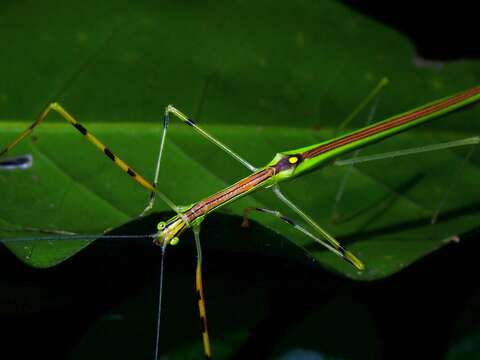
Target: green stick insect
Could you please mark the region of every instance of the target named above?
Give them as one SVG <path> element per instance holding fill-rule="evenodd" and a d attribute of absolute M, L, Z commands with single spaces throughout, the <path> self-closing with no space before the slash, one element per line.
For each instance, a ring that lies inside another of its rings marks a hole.
<path fill-rule="evenodd" d="M 0 152 L 0 157 L 4 155 L 35 129 L 47 116 L 52 111 L 56 112 L 133 179 L 150 192 L 149 201 L 141 215 L 146 214 L 153 206 L 157 196 L 175 212 L 174 216 L 166 221 L 160 222 L 151 237 L 154 243 L 163 248 L 178 243 L 180 235 L 189 228 L 193 230 L 197 252 L 196 277 L 196 288 L 202 328 L 202 339 L 205 358 L 212 358 L 212 353 L 208 330 L 202 276 L 202 255 L 200 243 L 200 230 L 201 224 L 207 215 L 225 205 L 257 190 L 271 188 L 278 199 L 297 214 L 311 229 L 288 218 L 278 211 L 264 208 L 250 208 L 245 210 L 245 219 L 250 211 L 259 211 L 276 217 L 328 249 L 349 263 L 360 272 L 365 267 L 361 260 L 347 250 L 333 237 L 282 193 L 279 184 L 293 179 L 332 163 L 337 157 L 382 140 L 480 100 L 480 86 L 428 104 L 349 133 L 323 142 L 300 148 L 277 153 L 271 161 L 261 168 L 257 168 L 196 124 L 192 119 L 171 105 L 166 106 L 164 116 L 163 129 L 153 182 L 147 180 L 113 152 L 83 126 L 58 103 L 50 104 L 40 116 L 23 132 Z M 157 187 L 169 120 L 172 115 L 220 148 L 251 171 L 250 175 L 228 187 L 206 198 L 188 206 L 178 207 Z M 361 162 L 462 145 L 479 143 L 479 137 L 456 142 L 421 148 L 403 150 L 392 153 L 371 157 L 357 158 L 352 162 Z M 158 342 L 159 326 L 158 324 L 155 359 L 158 355 Z M 344 165 L 353 163 L 347 160 Z M 105 236 L 98 234 L 97 239 Z M 385 79 L 379 86 L 385 85 Z M 160 313 L 157 320 L 159 325 Z M 8 238 L 0 240 L 6 242 Z"/>

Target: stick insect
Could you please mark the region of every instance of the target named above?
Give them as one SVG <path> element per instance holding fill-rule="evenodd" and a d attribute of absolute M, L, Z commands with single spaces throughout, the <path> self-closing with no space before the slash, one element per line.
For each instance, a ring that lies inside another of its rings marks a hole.
<path fill-rule="evenodd" d="M 155 244 L 164 250 L 169 245 L 176 245 L 179 241 L 179 236 L 188 229 L 193 230 L 197 254 L 196 272 L 195 276 L 198 305 L 201 322 L 202 340 L 205 358 L 212 358 L 212 353 L 208 330 L 202 274 L 202 254 L 200 242 L 200 234 L 201 224 L 207 215 L 227 204 L 260 189 L 272 189 L 277 198 L 295 213 L 306 225 L 293 220 L 276 210 L 264 208 L 250 208 L 245 210 L 245 222 L 250 211 L 258 211 L 275 217 L 322 245 L 352 265 L 358 272 L 366 268 L 362 261 L 345 248 L 316 222 L 283 194 L 279 187 L 281 183 L 289 181 L 330 164 L 340 156 L 397 134 L 480 100 L 480 87 L 476 87 L 457 94 L 422 106 L 415 109 L 320 143 L 277 153 L 271 161 L 263 167 L 257 168 L 219 140 L 197 125 L 195 121 L 172 105 L 166 107 L 163 119 L 163 128 L 153 181 L 149 181 L 114 153 L 82 125 L 58 103 L 51 103 L 32 124 L 0 152 L 0 157 L 6 154 L 33 131 L 52 111 L 57 113 L 115 164 L 141 186 L 149 191 L 149 201 L 140 216 L 147 214 L 153 207 L 157 196 L 176 213 L 169 219 L 158 223 L 157 227 L 150 236 Z M 249 170 L 251 174 L 228 187 L 216 193 L 188 206 L 179 207 L 164 193 L 157 187 L 169 122 L 173 116 L 220 148 Z M 479 143 L 478 137 L 436 147 L 441 148 Z M 395 152 L 394 157 L 431 150 L 426 148 L 418 148 Z M 359 158 L 353 161 L 361 162 L 394 156 L 390 154 L 384 154 L 379 156 L 366 159 Z M 157 343 L 155 359 L 158 355 L 158 328 L 157 331 Z"/>

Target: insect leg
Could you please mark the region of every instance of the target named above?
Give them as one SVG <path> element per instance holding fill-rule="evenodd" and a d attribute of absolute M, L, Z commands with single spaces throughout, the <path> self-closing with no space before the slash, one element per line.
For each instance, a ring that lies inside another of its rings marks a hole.
<path fill-rule="evenodd" d="M 308 215 L 296 206 L 296 205 L 283 195 L 278 186 L 274 186 L 273 189 L 274 194 L 285 204 L 297 214 L 319 234 L 321 238 L 314 235 L 306 229 L 283 215 L 279 212 L 274 210 L 263 209 L 259 210 L 262 211 L 278 217 L 285 222 L 288 223 L 295 228 L 311 238 L 318 243 L 322 245 L 345 260 L 350 263 L 359 270 L 363 270 L 364 266 L 362 262 L 346 249 L 332 236 L 319 225 Z M 245 216 L 244 221 L 243 225 L 245 225 Z"/>
<path fill-rule="evenodd" d="M 376 98 L 383 88 L 387 85 L 389 81 L 387 77 L 383 77 L 377 84 L 373 90 L 360 102 L 357 106 L 339 125 L 335 131 L 339 132 L 349 125 L 349 124 L 370 102 Z"/>
<path fill-rule="evenodd" d="M 202 269 L 202 254 L 200 240 L 200 225 L 194 225 L 193 230 L 195 238 L 196 249 L 197 253 L 196 276 L 196 289 L 199 312 L 201 324 L 202 338 L 203 345 L 204 349 L 205 359 L 211 359 L 211 347 L 209 337 L 207 322 L 205 299 L 203 286 Z"/>
<path fill-rule="evenodd" d="M 447 190 L 444 194 L 432 216 L 431 221 L 430 221 L 432 225 L 436 223 L 439 215 L 442 209 L 447 202 L 447 200 L 453 188 L 455 188 L 463 170 L 476 149 L 476 145 L 480 142 L 480 137 L 469 139 L 471 140 L 476 139 L 478 141 L 470 143 L 473 145 L 469 151 L 464 158 L 457 170 L 452 177 L 449 185 Z M 466 139 L 464 140 L 470 140 Z M 463 144 L 466 145 L 468 144 Z"/>
<path fill-rule="evenodd" d="M 360 156 L 355 158 L 338 160 L 334 162 L 334 166 L 344 166 L 353 165 L 366 162 L 386 159 L 390 159 L 402 156 L 417 154 L 421 153 L 434 151 L 463 146 L 471 145 L 475 145 L 480 143 L 480 136 L 442 143 L 412 148 L 404 149 L 396 151 L 389 152 L 381 154 L 376 154 L 364 156 Z"/>
<path fill-rule="evenodd" d="M 180 213 L 176 206 L 167 196 L 156 189 L 155 186 L 148 181 L 114 153 L 96 137 L 83 126 L 58 103 L 50 103 L 36 120 L 14 140 L 0 151 L 0 157 L 8 152 L 26 137 L 30 135 L 35 128 L 40 125 L 51 111 L 57 112 L 61 117 L 63 119 L 69 123 L 79 132 L 92 144 L 100 150 L 107 157 L 126 173 L 135 181 L 143 187 L 151 191 L 156 192 L 163 201 L 178 214 Z"/>
<path fill-rule="evenodd" d="M 480 142 L 480 137 L 476 137 L 468 138 L 454 141 L 418 147 L 399 150 L 385 153 L 354 157 L 349 159 L 342 159 L 334 162 L 334 166 L 349 166 L 353 167 L 354 165 L 378 160 L 391 159 L 403 156 L 411 155 L 459 147 L 464 146 L 472 146 L 472 147 L 462 162 L 458 171 L 454 174 L 459 174 L 472 154 L 475 148 Z M 450 192 L 455 186 L 459 175 L 454 175 L 447 190 L 438 205 L 432 216 L 431 221 L 432 224 L 436 223 L 439 214 L 441 209 L 445 204 Z"/>
<path fill-rule="evenodd" d="M 263 208 L 248 208 L 244 210 L 244 216 L 242 224 L 243 228 L 244 227 L 248 226 L 248 213 L 252 211 L 257 211 L 265 213 L 276 217 L 312 239 L 316 242 L 319 243 L 351 264 L 359 270 L 363 270 L 364 266 L 362 262 L 354 256 L 354 255 L 344 248 L 334 239 L 327 233 L 322 229 L 320 233 L 324 239 L 319 238 L 313 234 L 304 227 L 298 224 L 298 223 L 282 214 L 280 211 Z M 326 235 L 329 237 L 327 242 L 325 241 Z M 333 239 L 334 242 L 330 241 Z"/>
<path fill-rule="evenodd" d="M 157 158 L 156 167 L 153 183 L 154 188 L 158 185 L 158 180 L 163 152 L 170 118 L 170 114 L 172 114 L 178 119 L 204 137 L 209 141 L 217 146 L 243 165 L 253 172 L 258 169 L 255 167 L 230 148 L 200 127 L 191 119 L 172 105 L 168 105 L 165 110 L 163 121 L 163 126 L 158 156 Z M 140 216 L 145 215 L 148 211 L 152 209 L 154 204 L 156 195 L 154 191 L 152 191 L 147 204 Z"/>
<path fill-rule="evenodd" d="M 377 85 L 371 92 L 354 110 L 340 125 L 337 131 L 342 128 L 346 126 L 359 114 L 362 109 L 368 105 L 371 101 L 375 100 L 369 112 L 366 122 L 365 126 L 367 126 L 371 123 L 376 112 L 378 100 L 376 98 L 380 93 L 380 92 L 388 83 L 388 78 L 384 77 L 379 82 Z M 353 169 L 351 166 L 345 173 L 340 181 L 339 186 L 337 191 L 332 209 L 332 221 L 336 222 L 339 217 L 339 206 L 349 179 Z M 357 149 L 353 154 L 352 158 L 357 158 L 360 153 L 361 149 Z"/>

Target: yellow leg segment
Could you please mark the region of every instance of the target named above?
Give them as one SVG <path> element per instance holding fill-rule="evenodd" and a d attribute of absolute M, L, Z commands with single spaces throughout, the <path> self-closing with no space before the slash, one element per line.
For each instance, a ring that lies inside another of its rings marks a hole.
<path fill-rule="evenodd" d="M 206 360 L 207 359 L 211 359 L 211 349 L 208 330 L 207 321 L 205 301 L 203 287 L 201 267 L 201 262 L 197 262 L 196 271 L 196 286 L 198 305 L 201 324 L 202 339 L 204 350 Z"/>
<path fill-rule="evenodd" d="M 62 106 L 57 103 L 53 103 L 48 106 L 38 118 L 12 142 L 0 151 L 0 157 L 9 151 L 32 132 L 34 128 L 40 124 L 52 110 L 56 112 L 80 132 L 86 139 L 100 150 L 111 160 L 138 183 L 145 188 L 153 192 L 156 192 L 156 188 L 148 181 L 117 156 L 97 138 L 86 129 L 65 110 Z"/>
<path fill-rule="evenodd" d="M 200 243 L 200 225 L 196 223 L 192 228 L 195 237 L 195 241 L 197 253 L 196 278 L 196 288 L 198 305 L 201 324 L 202 339 L 204 350 L 204 354 L 206 359 L 211 359 L 211 348 L 208 331 L 206 310 L 202 276 L 202 253 Z"/>

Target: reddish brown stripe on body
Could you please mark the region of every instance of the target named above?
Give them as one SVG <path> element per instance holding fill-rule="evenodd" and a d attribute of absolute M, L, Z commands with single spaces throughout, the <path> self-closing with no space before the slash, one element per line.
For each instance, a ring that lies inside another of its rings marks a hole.
<path fill-rule="evenodd" d="M 198 217 L 203 215 L 231 199 L 243 193 L 247 192 L 271 177 L 275 174 L 274 168 L 270 167 L 253 174 L 243 179 L 222 191 L 211 196 L 199 202 L 186 212 L 185 215 L 190 223 Z"/>
<path fill-rule="evenodd" d="M 397 117 L 385 123 L 378 124 L 361 131 L 320 146 L 302 154 L 302 157 L 307 158 L 311 158 L 344 145 L 348 144 L 381 132 L 390 129 L 400 126 L 417 119 L 420 117 L 425 116 L 453 105 L 468 98 L 480 93 L 480 88 L 473 88 L 461 94 L 441 102 L 426 107 L 412 113 L 411 113 Z"/>

